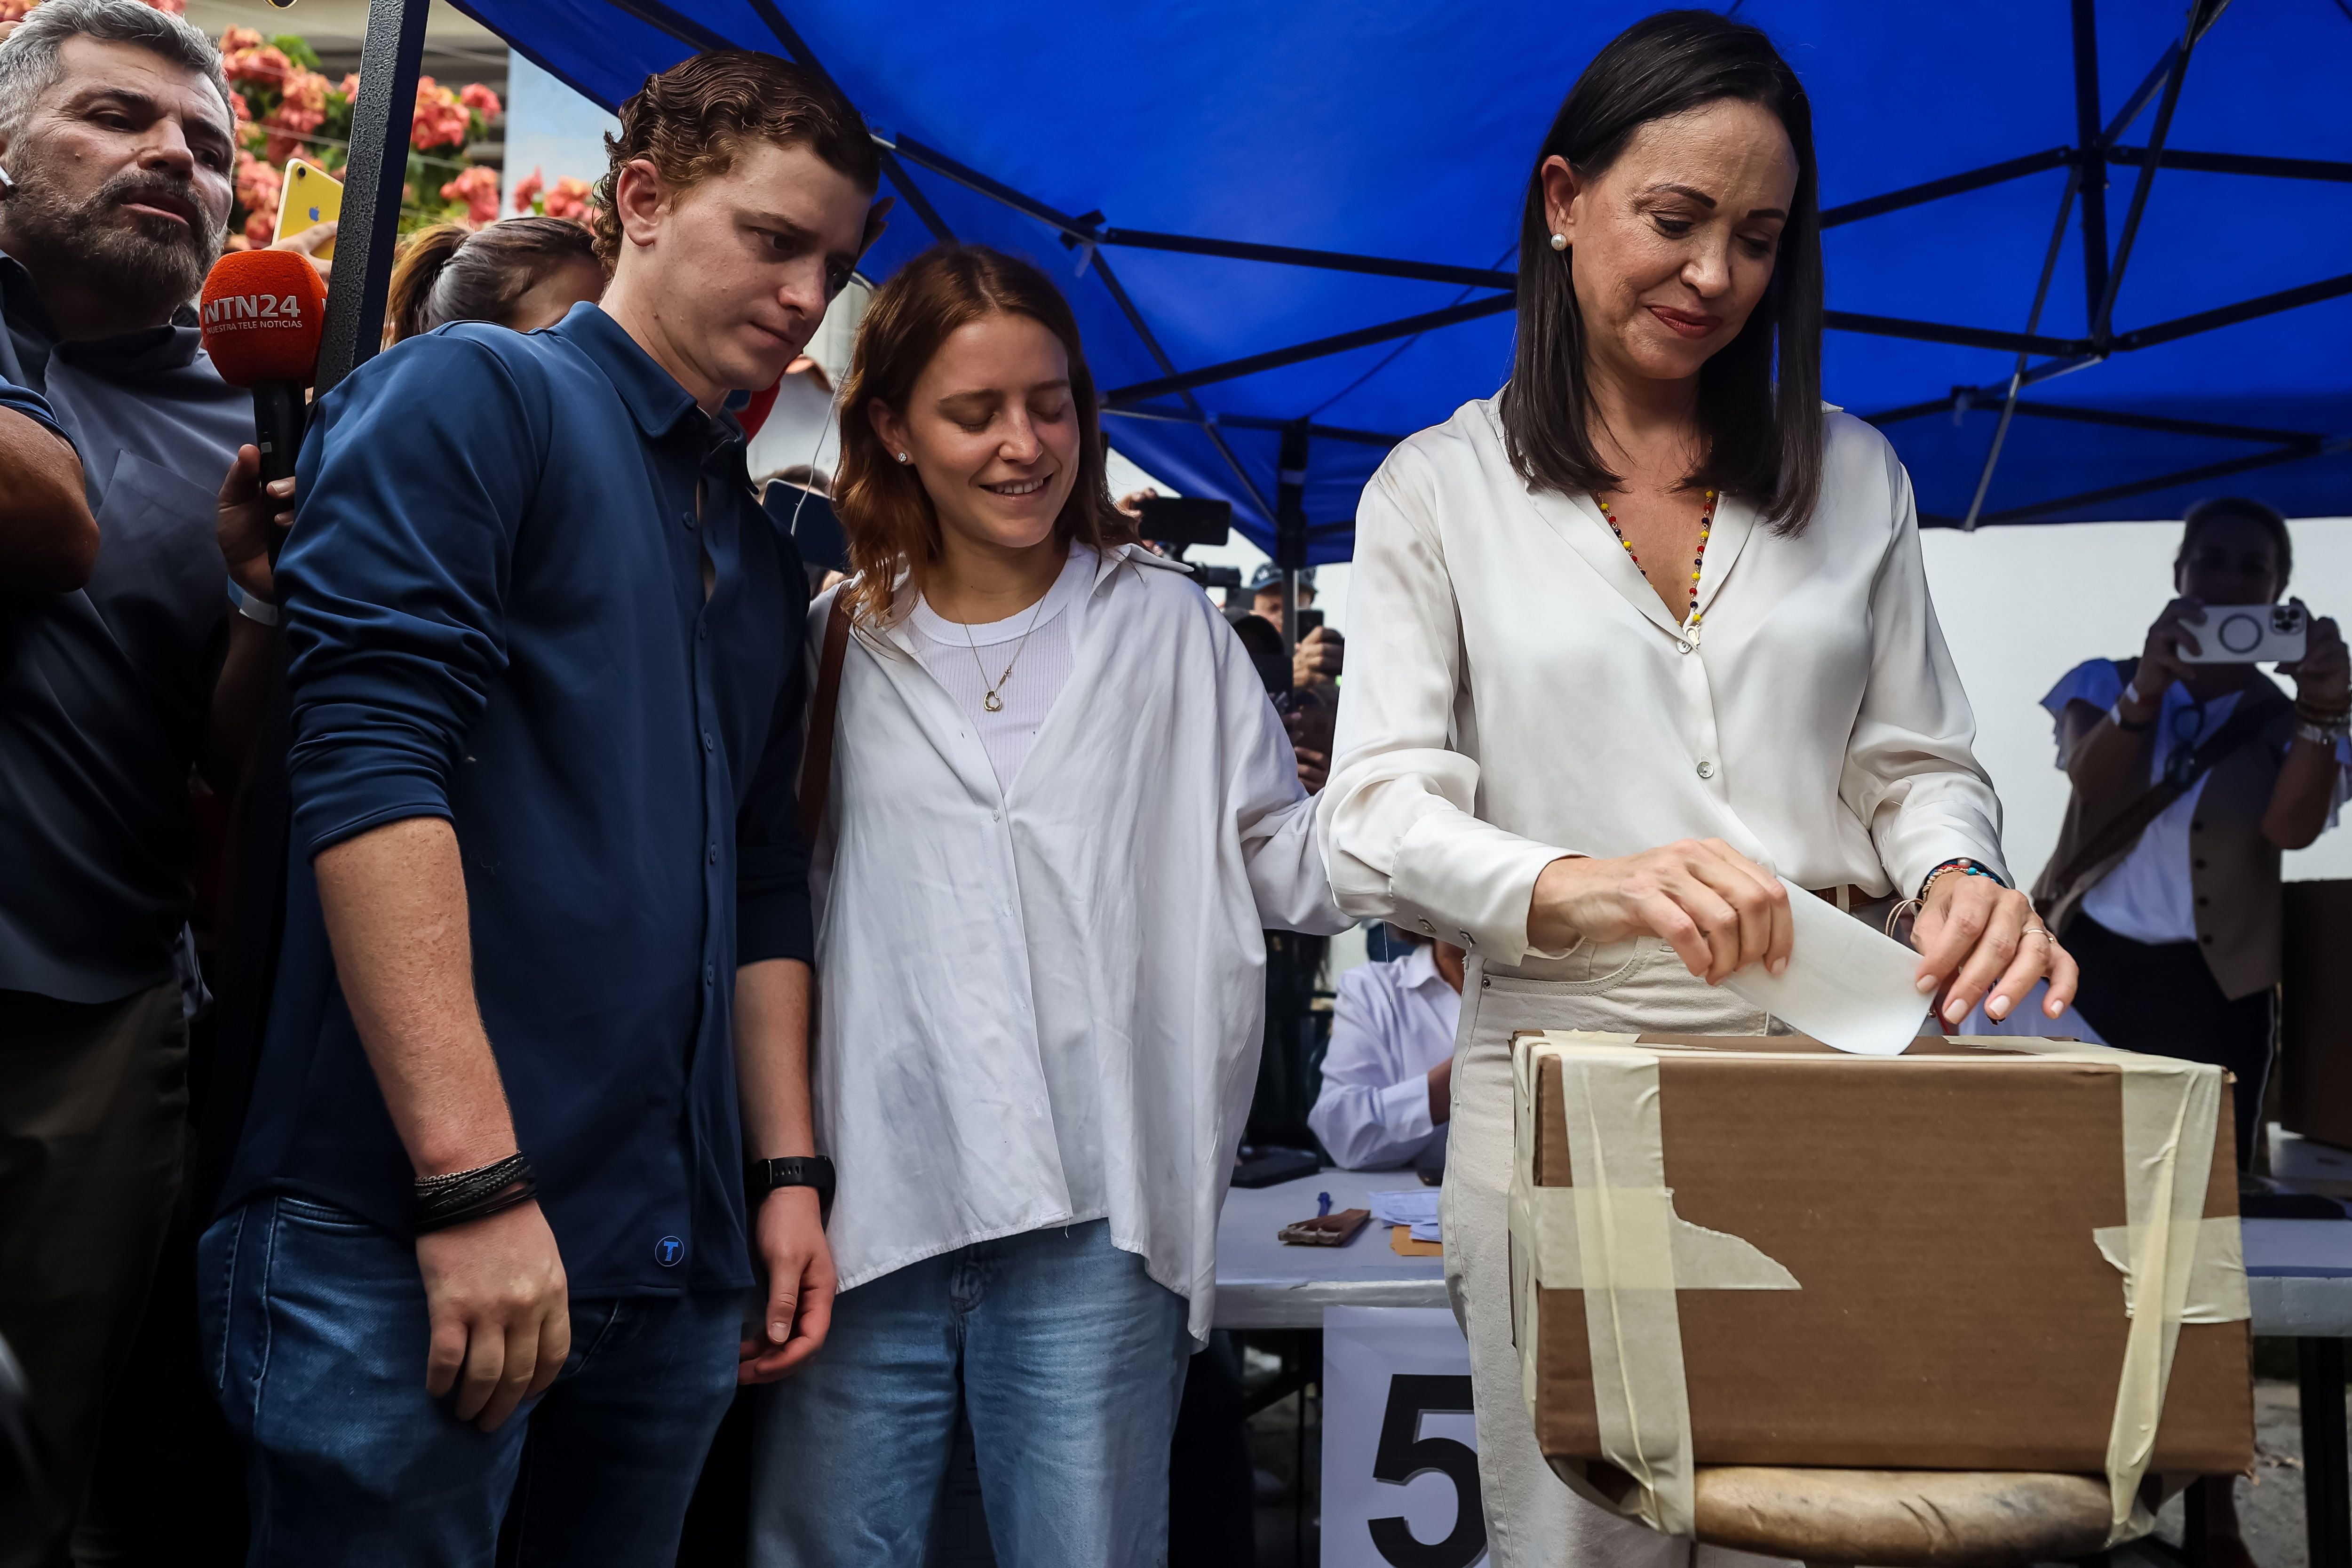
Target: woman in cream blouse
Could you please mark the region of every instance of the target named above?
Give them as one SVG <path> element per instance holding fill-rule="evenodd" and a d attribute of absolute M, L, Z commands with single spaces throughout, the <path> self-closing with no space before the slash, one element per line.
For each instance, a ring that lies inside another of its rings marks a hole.
<path fill-rule="evenodd" d="M 1516 367 L 1508 387 L 1397 447 L 1367 489 L 1359 514 L 1350 662 L 1321 832 L 1340 905 L 1461 944 L 1471 955 L 1454 1079 L 1444 1230 L 1447 1278 L 1471 1343 L 1483 1494 L 1496 1564 L 1681 1564 L 1688 1549 L 1603 1512 L 1553 1479 L 1534 1446 L 1510 1341 L 1505 1202 L 1512 1144 L 1509 1036 L 1526 1026 L 1757 1034 L 1769 1021 L 1717 984 L 1746 963 L 1788 962 L 1791 917 L 1778 873 L 1843 905 L 1918 896 L 1919 986 L 1954 1023 L 1979 1003 L 2001 1019 L 2045 976 L 2051 1017 L 2073 996 L 2074 968 L 2010 883 L 2000 851 L 1998 799 L 1971 753 L 1973 721 L 1929 603 L 1908 476 L 1875 429 L 1820 404 L 1822 268 L 1809 103 L 1764 35 L 1714 14 L 1680 12 L 1638 23 L 1599 55 L 1570 92 L 1539 153 L 1523 215 Z"/>

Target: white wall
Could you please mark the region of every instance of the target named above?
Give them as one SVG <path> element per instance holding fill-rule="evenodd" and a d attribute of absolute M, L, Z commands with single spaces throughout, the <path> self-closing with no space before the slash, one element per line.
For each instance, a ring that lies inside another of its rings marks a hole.
<path fill-rule="evenodd" d="M 1923 536 L 1927 570 L 1940 619 L 1977 714 L 1979 757 L 1991 774 L 2006 808 L 2004 844 L 2014 874 L 2029 880 L 2042 868 L 2055 844 L 2069 792 L 2054 763 L 2051 722 L 2038 702 L 2062 674 L 2087 658 L 2137 656 L 2149 624 L 2172 595 L 2170 570 L 2181 527 L 2175 521 L 1992 528 L 1969 535 L 1950 530 L 1927 530 Z M 2294 521 L 2295 565 L 2291 593 L 2306 599 L 2316 614 L 2352 618 L 2352 518 Z M 2352 834 L 2339 830 L 2284 859 L 2289 879 L 2352 877 Z"/>

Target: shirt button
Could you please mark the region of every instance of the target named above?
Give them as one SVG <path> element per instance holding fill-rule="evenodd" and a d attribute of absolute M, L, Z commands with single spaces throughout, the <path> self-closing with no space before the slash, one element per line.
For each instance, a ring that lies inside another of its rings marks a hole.
<path fill-rule="evenodd" d="M 691 510 L 681 512 L 681 521 L 689 529 L 694 529 L 697 525 L 697 521 Z"/>
<path fill-rule="evenodd" d="M 707 623 L 698 626 L 698 630 L 699 638 L 707 640 L 709 628 Z"/>
<path fill-rule="evenodd" d="M 1676 645 L 1677 653 L 1686 655 L 1693 651 L 1694 645 L 1685 640 L 1677 640 Z"/>
<path fill-rule="evenodd" d="M 709 847 L 708 855 L 709 863 L 716 865 L 719 858 L 719 847 L 714 843 Z"/>
<path fill-rule="evenodd" d="M 710 734 L 707 730 L 701 732 L 702 742 L 707 752 L 714 750 L 714 743 Z"/>
<path fill-rule="evenodd" d="M 1429 919 L 1423 918 L 1417 922 L 1423 932 L 1433 934 L 1434 927 Z"/>
<path fill-rule="evenodd" d="M 1713 762 L 1706 760 L 1701 760 L 1696 763 L 1696 770 L 1697 775 L 1701 780 L 1712 779 L 1715 771 Z"/>
<path fill-rule="evenodd" d="M 706 964 L 704 975 L 704 982 L 707 986 L 712 985 L 715 982 L 715 965 Z"/>

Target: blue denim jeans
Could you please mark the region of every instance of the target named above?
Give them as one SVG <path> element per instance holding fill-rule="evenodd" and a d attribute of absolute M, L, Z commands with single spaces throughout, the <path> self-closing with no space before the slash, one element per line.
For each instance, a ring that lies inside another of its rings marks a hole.
<path fill-rule="evenodd" d="M 310 1568 L 491 1568 L 507 1522 L 509 1563 L 668 1567 L 705 1453 L 733 1394 L 743 1297 L 735 1291 L 571 1301 L 572 1351 L 558 1382 L 492 1434 L 457 1420 L 423 1387 L 429 1321 L 413 1245 L 339 1209 L 278 1194 L 257 1198 L 210 1226 L 199 1243 L 200 1315 L 207 1377 L 246 1448 L 252 1531 L 249 1564 Z"/>
<path fill-rule="evenodd" d="M 960 1400 L 971 1424 L 985 1514 L 996 1561 L 1023 1568 L 1129 1568 L 1166 1563 L 1168 1463 L 1175 1418 L 1191 1350 L 1185 1300 L 1147 1278 L 1142 1258 L 1113 1247 L 1106 1220 L 980 1243 L 907 1267 L 838 1297 L 825 1346 L 798 1374 L 762 1391 L 757 1411 L 751 1528 L 753 1568 L 920 1568 L 943 1487 Z"/>

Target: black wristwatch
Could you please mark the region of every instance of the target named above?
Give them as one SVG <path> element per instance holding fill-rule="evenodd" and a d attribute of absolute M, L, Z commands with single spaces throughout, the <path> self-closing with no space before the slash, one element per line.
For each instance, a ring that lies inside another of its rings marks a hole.
<path fill-rule="evenodd" d="M 820 1208 L 821 1224 L 828 1223 L 835 1188 L 835 1172 L 832 1162 L 824 1156 L 809 1156 L 747 1160 L 745 1173 L 748 1205 L 755 1210 L 766 1195 L 778 1188 L 802 1186 L 816 1189 Z"/>

